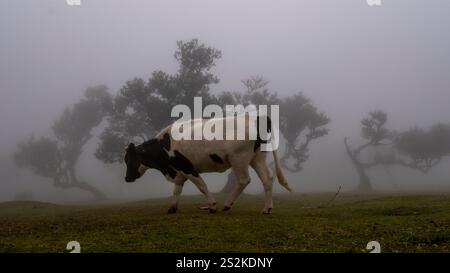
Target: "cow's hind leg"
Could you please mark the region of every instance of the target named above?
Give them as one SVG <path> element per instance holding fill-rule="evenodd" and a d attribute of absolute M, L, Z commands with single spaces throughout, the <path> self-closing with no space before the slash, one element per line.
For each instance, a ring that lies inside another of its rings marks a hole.
<path fill-rule="evenodd" d="M 174 213 L 177 211 L 178 207 L 179 198 L 182 192 L 183 187 L 186 180 L 186 178 L 180 178 L 174 182 L 174 186 L 173 193 L 172 201 L 171 205 L 168 210 L 168 213 Z"/>
<path fill-rule="evenodd" d="M 265 154 L 262 153 L 257 155 L 251 163 L 252 168 L 254 169 L 261 181 L 263 185 L 265 193 L 265 205 L 263 211 L 264 214 L 270 214 L 273 208 L 273 184 L 274 178 L 271 174 L 269 169 L 266 164 L 265 158 Z"/>
<path fill-rule="evenodd" d="M 209 191 L 206 184 L 200 175 L 194 176 L 196 175 L 190 175 L 188 178 L 194 183 L 199 190 L 201 192 L 207 197 L 209 205 L 208 209 L 210 213 L 215 213 L 217 210 L 216 202 L 215 199 Z"/>
<path fill-rule="evenodd" d="M 237 182 L 234 189 L 228 199 L 225 203 L 224 208 L 223 210 L 226 211 L 230 210 L 233 204 L 243 191 L 250 182 L 250 178 L 248 170 L 248 164 L 245 164 L 245 160 L 242 160 L 240 163 L 237 158 L 236 162 L 232 162 L 230 159 L 230 161 L 232 165 L 232 169 L 235 174 L 237 178 Z"/>

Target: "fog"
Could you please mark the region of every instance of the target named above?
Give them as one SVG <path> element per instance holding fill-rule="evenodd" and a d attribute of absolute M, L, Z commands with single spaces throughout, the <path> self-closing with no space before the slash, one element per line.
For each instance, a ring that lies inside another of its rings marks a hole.
<path fill-rule="evenodd" d="M 331 118 L 328 135 L 311 144 L 309 159 L 298 174 L 285 172 L 291 186 L 298 192 L 335 191 L 340 184 L 344 190 L 352 190 L 358 184 L 358 177 L 346 154 L 343 140 L 346 135 L 355 147 L 363 142 L 360 136 L 360 120 L 371 110 L 382 109 L 389 115 L 388 128 L 405 130 L 414 126 L 427 127 L 437 122 L 450 123 L 450 2 L 445 0 L 382 0 L 382 6 L 372 7 L 363 0 L 307 0 L 303 1 L 229 0 L 165 0 L 157 1 L 81 0 L 81 6 L 68 6 L 64 0 L 2 0 L 0 4 L 0 175 L 0 201 L 12 200 L 18 192 L 32 190 L 34 199 L 61 202 L 75 202 L 89 200 L 89 195 L 81 191 L 56 189 L 46 180 L 25 169 L 17 169 L 11 158 L 18 142 L 31 136 L 48 136 L 54 121 L 63 110 L 81 98 L 83 91 L 89 86 L 105 84 L 114 95 L 126 81 L 138 77 L 148 79 L 155 69 L 175 73 L 178 65 L 173 57 L 177 41 L 198 38 L 200 42 L 222 50 L 222 56 L 213 71 L 220 79 L 219 84 L 210 86 L 214 94 L 227 90 L 242 90 L 241 80 L 253 75 L 260 75 L 271 82 L 268 87 L 282 97 L 301 91 Z M 124 183 L 125 165 L 100 163 L 93 155 L 99 141 L 94 136 L 85 147 L 77 166 L 78 176 L 101 189 L 111 199 L 146 198 L 171 195 L 172 187 L 156 170 L 133 184 Z M 450 190 L 449 161 L 448 156 L 427 175 L 411 170 L 392 168 L 389 175 L 382 167 L 369 170 L 374 186 L 380 190 L 392 190 L 392 176 L 403 191 Z M 211 191 L 219 191 L 225 183 L 225 174 L 206 174 L 205 179 Z M 253 179 L 246 191 L 250 193 L 262 192 L 261 183 L 252 175 Z M 197 194 L 198 190 L 188 183 L 184 193 Z M 95 128 L 93 133 L 96 137 L 102 128 Z M 276 184 L 277 191 L 284 191 Z"/>

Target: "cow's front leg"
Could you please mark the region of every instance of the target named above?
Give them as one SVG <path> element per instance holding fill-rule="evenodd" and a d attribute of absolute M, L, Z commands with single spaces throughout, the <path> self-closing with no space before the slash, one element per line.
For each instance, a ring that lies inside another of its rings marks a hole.
<path fill-rule="evenodd" d="M 179 199 L 182 192 L 183 187 L 186 180 L 184 177 L 183 179 L 179 179 L 175 181 L 174 180 L 174 185 L 172 201 L 170 208 L 169 206 L 168 212 L 169 214 L 176 213 L 178 206 Z"/>
<path fill-rule="evenodd" d="M 189 178 L 199 190 L 202 193 L 207 197 L 209 205 L 208 209 L 210 213 L 215 213 L 217 210 L 216 202 L 215 199 L 209 191 L 206 184 L 200 175 L 190 175 Z"/>
<path fill-rule="evenodd" d="M 248 171 L 248 165 L 242 164 L 240 165 L 236 164 L 236 165 L 232 167 L 234 172 L 237 177 L 237 182 L 231 194 L 228 199 L 225 203 L 223 210 L 226 211 L 230 210 L 232 206 L 236 200 L 250 182 L 250 177 Z"/>

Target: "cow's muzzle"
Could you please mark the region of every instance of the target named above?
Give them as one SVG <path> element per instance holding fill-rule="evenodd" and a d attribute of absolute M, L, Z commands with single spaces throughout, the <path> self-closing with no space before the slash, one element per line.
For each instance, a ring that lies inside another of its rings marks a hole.
<path fill-rule="evenodd" d="M 136 180 L 136 178 L 125 177 L 125 181 L 128 183 L 135 182 Z"/>

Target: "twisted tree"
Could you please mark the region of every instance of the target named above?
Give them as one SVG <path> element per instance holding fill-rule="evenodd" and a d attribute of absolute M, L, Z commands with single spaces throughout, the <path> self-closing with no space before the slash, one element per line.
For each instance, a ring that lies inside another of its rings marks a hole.
<path fill-rule="evenodd" d="M 450 125 L 439 123 L 432 126 L 428 131 L 420 128 L 414 128 L 400 134 L 394 139 L 394 148 L 398 151 L 400 155 L 407 158 L 407 160 L 401 157 L 396 157 L 391 159 L 391 163 L 418 170 L 425 174 L 429 172 L 433 167 L 439 164 L 444 157 L 450 155 Z"/>
<path fill-rule="evenodd" d="M 319 112 L 317 108 L 312 104 L 311 100 L 300 93 L 282 99 L 280 106 L 280 130 L 285 140 L 285 150 L 280 160 L 283 167 L 289 171 L 294 173 L 302 171 L 302 165 L 309 157 L 309 147 L 312 141 L 324 136 L 328 134 L 329 130 L 326 126 L 330 123 L 330 118 L 323 113 Z"/>
<path fill-rule="evenodd" d="M 359 177 L 359 184 L 357 190 L 364 192 L 372 191 L 373 187 L 367 172 L 368 169 L 381 165 L 386 166 L 392 166 L 396 165 L 405 167 L 419 171 L 426 174 L 435 166 L 440 163 L 442 158 L 450 154 L 450 125 L 437 124 L 427 131 L 422 129 L 416 128 L 400 133 L 387 129 L 386 124 L 388 120 L 387 114 L 382 111 L 378 110 L 369 113 L 368 117 L 364 118 L 361 122 L 361 128 L 362 136 L 366 141 L 360 146 L 353 148 L 348 144 L 347 137 L 344 140 L 346 151 Z M 361 154 L 365 151 L 380 146 L 386 146 L 391 152 L 384 154 L 376 153 L 368 159 L 363 160 Z"/>
<path fill-rule="evenodd" d="M 56 139 L 45 137 L 37 139 L 31 137 L 26 141 L 19 143 L 17 150 L 14 155 L 15 162 L 20 167 L 25 167 L 30 169 L 37 175 L 50 179 L 55 187 L 67 189 L 72 188 L 78 188 L 89 192 L 93 195 L 95 199 L 104 199 L 105 195 L 98 189 L 86 182 L 78 179 L 75 169 L 79 158 L 83 151 L 83 147 L 92 136 L 91 130 L 100 124 L 104 117 L 111 109 L 111 97 L 107 91 L 107 86 L 99 86 L 89 88 L 85 91 L 84 96 L 80 101 L 64 111 L 60 118 L 55 122 L 52 129 Z"/>
<path fill-rule="evenodd" d="M 363 162 L 360 156 L 363 151 L 371 147 L 376 147 L 380 145 L 388 145 L 387 141 L 391 141 L 392 137 L 391 132 L 385 127 L 387 120 L 387 114 L 382 111 L 378 110 L 369 113 L 368 117 L 364 118 L 361 122 L 362 128 L 361 127 L 362 137 L 366 140 L 365 143 L 355 148 L 350 147 L 346 137 L 344 140 L 346 151 L 359 177 L 359 182 L 358 191 L 371 191 L 373 188 L 370 179 L 366 173 L 366 170 L 375 166 L 381 163 L 380 159 L 375 158 L 372 162 Z"/>

